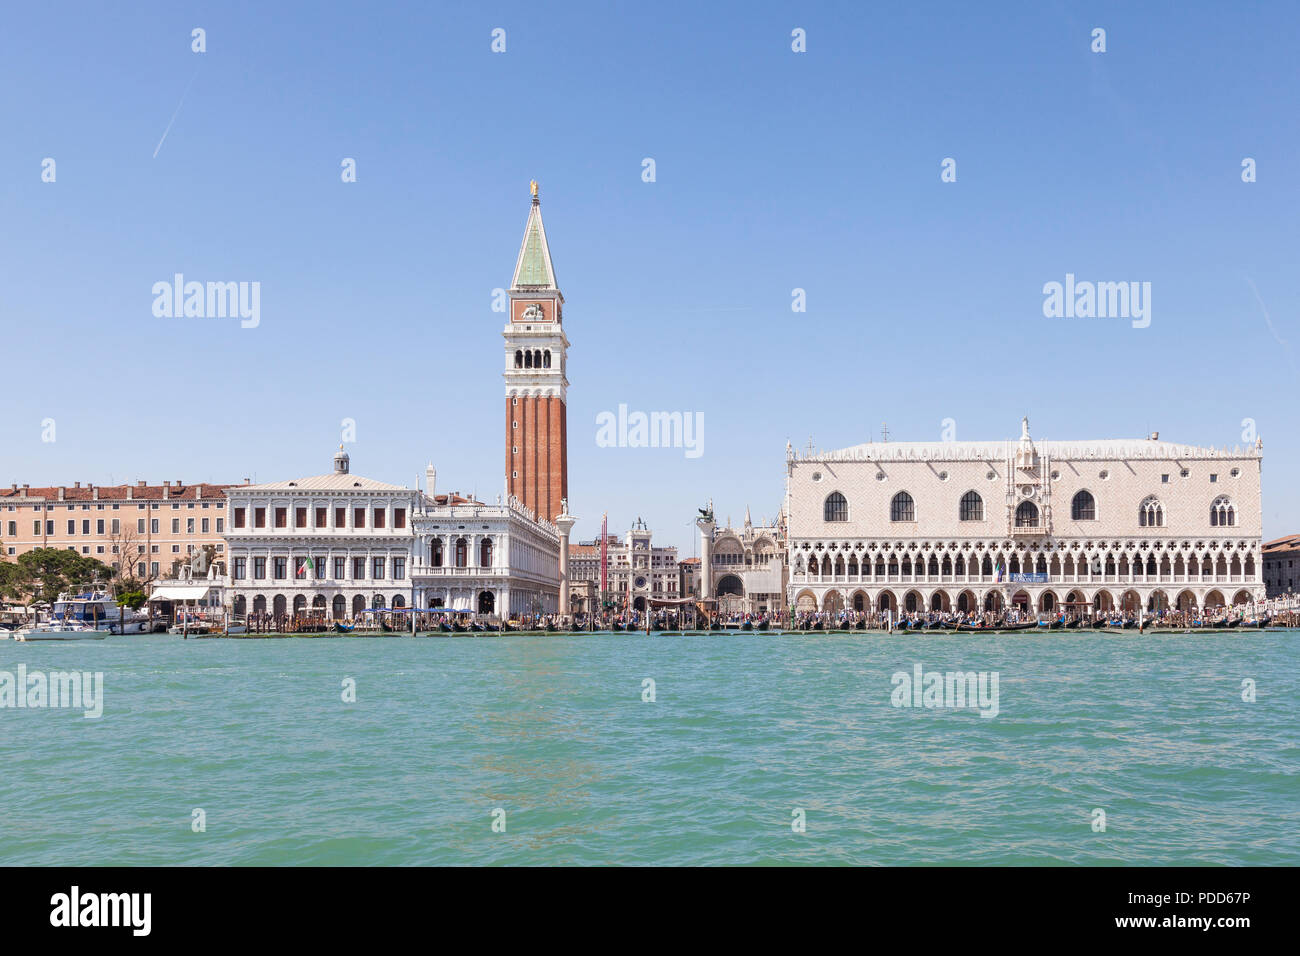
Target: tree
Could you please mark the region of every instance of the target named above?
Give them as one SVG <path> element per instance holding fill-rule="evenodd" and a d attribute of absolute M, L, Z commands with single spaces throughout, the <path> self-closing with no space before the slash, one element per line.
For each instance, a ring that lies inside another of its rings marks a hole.
<path fill-rule="evenodd" d="M 0 597 L 17 599 L 28 595 L 28 588 L 18 563 L 0 560 Z"/>
<path fill-rule="evenodd" d="M 137 577 L 137 565 L 147 554 L 145 545 L 141 544 L 137 532 L 123 521 L 117 533 L 110 534 L 109 538 L 114 556 L 114 582 L 118 589 L 124 592 L 147 591 L 149 585 L 156 576 L 150 573 Z"/>
<path fill-rule="evenodd" d="M 112 577 L 112 569 L 96 559 L 64 549 L 46 547 L 34 549 L 19 556 L 16 563 L 19 580 L 15 583 L 23 592 L 50 601 L 55 600 L 60 592 L 70 590 L 76 586 L 94 585 L 106 582 Z"/>
<path fill-rule="evenodd" d="M 136 610 L 143 606 L 147 600 L 147 595 L 144 591 L 119 591 L 117 596 L 116 603 L 120 606 L 129 608 Z"/>

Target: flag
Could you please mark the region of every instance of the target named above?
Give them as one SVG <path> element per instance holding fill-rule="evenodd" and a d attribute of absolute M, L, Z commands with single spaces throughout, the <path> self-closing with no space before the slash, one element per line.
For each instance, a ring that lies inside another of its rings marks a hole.
<path fill-rule="evenodd" d="M 301 560 L 297 572 L 297 576 L 304 576 L 308 569 L 314 570 L 314 564 L 311 557 L 309 556 Z"/>
<path fill-rule="evenodd" d="M 1000 583 L 1002 582 L 1003 574 L 1003 564 L 999 561 L 995 568 L 995 582 Z"/>

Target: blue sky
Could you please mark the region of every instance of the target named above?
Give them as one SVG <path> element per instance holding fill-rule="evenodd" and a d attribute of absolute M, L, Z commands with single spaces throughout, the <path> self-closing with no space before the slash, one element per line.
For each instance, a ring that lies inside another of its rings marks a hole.
<path fill-rule="evenodd" d="M 1265 536 L 1300 531 L 1295 415 L 1300 81 L 1293 47 L 1300 16 L 1295 4 L 1047 3 L 1009 4 L 261 4 L 14 5 L 0 34 L 0 244 L 0 328 L 4 335 L 3 483 L 273 480 L 327 471 L 344 417 L 356 420 L 355 471 L 410 485 L 432 458 L 441 486 L 493 499 L 503 486 L 502 315 L 491 310 L 493 290 L 508 284 L 527 215 L 529 179 L 537 178 L 569 334 L 570 497 L 580 539 L 643 517 L 663 540 L 693 553 L 690 515 L 711 496 L 721 517 L 772 516 L 781 501 L 785 442 L 840 448 L 889 431 L 896 440 L 937 440 L 946 417 L 960 439 L 1014 438 L 1025 413 L 1037 438 L 1161 437 L 1194 444 L 1237 445 L 1248 417 L 1265 440 Z M 244 330 L 235 319 L 155 318 L 151 286 L 179 272 L 194 280 L 261 282 L 261 325 Z M 1151 327 L 1116 319 L 1044 319 L 1042 285 L 1065 277 L 1152 283 Z M 597 448 L 595 417 L 618 407 L 704 413 L 704 455 L 690 460 L 678 449 Z M 342 158 L 356 158 L 358 182 L 340 182 Z M 1090 52 L 1092 28 L 1106 29 L 1107 53 Z M 1242 158 L 1257 160 L 1258 182 L 1241 182 Z M 957 160 L 957 182 L 939 181 L 943 158 Z M 191 52 L 192 28 L 206 29 L 207 53 Z M 807 312 L 791 312 L 792 289 L 806 289 Z M 791 52 L 794 28 L 807 30 L 807 53 Z M 55 158 L 57 182 L 41 182 L 43 158 Z M 496 27 L 507 31 L 504 55 L 489 48 Z M 642 182 L 643 158 L 655 159 L 657 181 Z M 45 418 L 56 420 L 56 441 L 41 441 Z"/>

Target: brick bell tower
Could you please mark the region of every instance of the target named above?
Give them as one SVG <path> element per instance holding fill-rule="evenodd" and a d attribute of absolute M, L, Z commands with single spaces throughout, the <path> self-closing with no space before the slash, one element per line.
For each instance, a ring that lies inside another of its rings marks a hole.
<path fill-rule="evenodd" d="M 557 285 L 541 214 L 537 182 L 531 182 L 531 205 L 509 293 L 509 321 L 505 328 L 506 462 L 506 489 L 539 517 L 553 523 L 564 510 L 563 500 L 567 498 L 566 354 L 569 343 L 562 328 L 563 297 Z"/>

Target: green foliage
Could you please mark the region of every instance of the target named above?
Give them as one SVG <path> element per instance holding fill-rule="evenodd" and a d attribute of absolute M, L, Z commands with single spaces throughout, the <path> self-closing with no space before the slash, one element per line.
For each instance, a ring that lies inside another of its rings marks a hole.
<path fill-rule="evenodd" d="M 15 562 L 0 561 L 0 598 L 17 599 L 25 596 L 28 592 L 21 570 Z"/>
<path fill-rule="evenodd" d="M 119 593 L 116 602 L 119 606 L 123 606 L 135 610 L 143 606 L 147 600 L 147 595 L 142 591 L 124 591 Z"/>
<path fill-rule="evenodd" d="M 96 559 L 60 548 L 37 548 L 19 556 L 12 565 L 6 562 L 3 566 L 8 569 L 0 579 L 0 584 L 10 596 L 30 595 L 46 601 L 54 601 L 60 592 L 79 587 L 107 582 L 112 576 L 112 569 Z"/>

